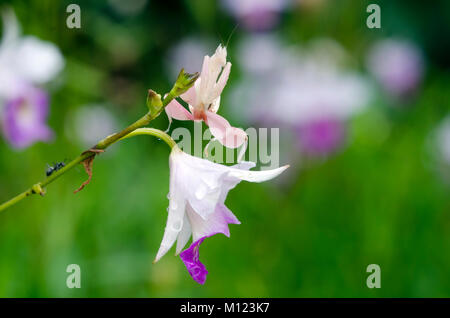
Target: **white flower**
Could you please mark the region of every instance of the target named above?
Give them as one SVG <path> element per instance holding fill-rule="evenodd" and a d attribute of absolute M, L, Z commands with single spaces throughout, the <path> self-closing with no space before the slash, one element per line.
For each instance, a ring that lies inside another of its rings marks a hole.
<path fill-rule="evenodd" d="M 62 69 L 64 65 L 64 60 L 60 51 L 54 44 L 44 41 L 32 36 L 20 37 L 20 27 L 14 14 L 11 10 L 5 10 L 2 15 L 4 27 L 4 34 L 0 43 L 0 97 L 6 98 L 18 95 L 24 83 L 31 84 L 44 84 L 56 76 Z"/>
<path fill-rule="evenodd" d="M 64 60 L 58 48 L 52 43 L 44 41 L 32 36 L 25 36 L 16 44 L 15 51 L 15 64 L 14 66 L 17 71 L 18 75 L 30 82 L 39 84 L 48 82 L 56 76 L 62 69 L 64 65 Z"/>
<path fill-rule="evenodd" d="M 40 85 L 46 83 L 58 74 L 63 69 L 64 61 L 59 49 L 54 45 L 31 36 L 20 37 L 20 27 L 12 9 L 2 11 L 3 33 L 0 45 L 0 122 L 4 136 L 14 148 L 25 148 L 37 141 L 47 141 L 51 139 L 52 133 L 46 122 L 48 114 L 49 100 L 46 92 L 41 89 Z"/>
<path fill-rule="evenodd" d="M 240 224 L 237 219 L 224 203 L 228 192 L 243 180 L 251 182 L 261 182 L 269 180 L 281 174 L 288 166 L 281 167 L 273 170 L 257 171 L 248 171 L 256 165 L 251 162 L 243 162 L 237 165 L 230 167 L 214 163 L 207 160 L 188 155 L 175 146 L 172 151 L 169 161 L 170 165 L 170 184 L 168 218 L 162 242 L 156 257 L 155 262 L 165 255 L 177 240 L 176 255 L 180 253 L 192 235 L 193 239 L 192 245 L 180 255 L 192 277 L 199 283 L 204 283 L 207 272 L 198 259 L 198 247 L 205 238 L 220 233 L 229 236 L 228 224 Z"/>

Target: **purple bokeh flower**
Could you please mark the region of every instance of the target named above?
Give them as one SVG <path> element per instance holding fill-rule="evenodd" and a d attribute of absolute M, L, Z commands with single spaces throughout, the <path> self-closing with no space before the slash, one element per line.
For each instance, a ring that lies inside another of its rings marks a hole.
<path fill-rule="evenodd" d="M 28 87 L 22 90 L 22 94 L 6 100 L 3 113 L 2 122 L 3 133 L 12 146 L 19 149 L 27 147 L 37 141 L 47 141 L 51 139 L 53 135 L 51 129 L 47 126 L 46 122 L 48 114 L 48 96 L 44 91 L 34 87 Z"/>
<path fill-rule="evenodd" d="M 394 97 L 406 97 L 413 93 L 418 87 L 422 79 L 424 66 L 422 54 L 417 46 L 410 42 L 404 40 L 392 39 L 386 39 L 378 42 L 373 46 L 369 53 L 367 60 L 367 65 L 369 70 L 387 93 Z"/>
<path fill-rule="evenodd" d="M 221 233 L 229 237 L 230 233 L 227 224 L 241 224 L 235 216 L 224 204 L 229 191 L 243 180 L 251 182 L 262 182 L 274 178 L 286 170 L 288 166 L 281 167 L 273 170 L 255 171 L 248 170 L 256 165 L 252 162 L 243 162 L 231 167 L 217 164 L 207 160 L 188 155 L 175 146 L 172 150 L 169 160 L 170 166 L 170 184 L 168 216 L 163 238 L 155 259 L 155 263 L 163 257 L 176 242 L 176 254 L 180 254 L 192 235 L 194 243 L 187 249 L 180 256 L 194 280 L 201 284 L 205 282 L 207 272 L 205 266 L 199 261 L 199 247 L 205 238 Z"/>
<path fill-rule="evenodd" d="M 222 0 L 223 7 L 237 19 L 242 23 L 245 28 L 256 31 L 259 30 L 265 30 L 270 29 L 277 25 L 280 17 L 280 13 L 287 8 L 291 2 L 288 0 Z"/>
<path fill-rule="evenodd" d="M 326 155 L 339 149 L 345 138 L 345 124 L 341 121 L 334 119 L 325 119 L 321 120 L 313 121 L 297 126 L 296 129 L 298 136 L 299 147 L 306 153 L 315 156 Z"/>
<path fill-rule="evenodd" d="M 245 117 L 249 121 L 271 126 L 276 126 L 290 129 L 300 151 L 308 154 L 321 156 L 334 152 L 345 143 L 345 127 L 348 120 L 363 109 L 368 103 L 371 93 L 370 86 L 363 76 L 344 66 L 352 64 L 352 60 L 341 46 L 331 39 L 317 39 L 304 46 L 285 46 L 274 34 L 250 35 L 242 44 L 238 52 L 245 71 L 244 78 L 240 84 L 234 86 L 230 105 L 235 107 L 236 116 Z M 246 104 L 244 111 L 239 105 Z"/>
<path fill-rule="evenodd" d="M 4 26 L 2 38 L 0 44 L 0 119 L 4 136 L 14 148 L 24 148 L 37 141 L 47 141 L 52 137 L 52 133 L 46 124 L 49 104 L 47 94 L 39 87 L 52 79 L 60 72 L 64 65 L 64 60 L 58 48 L 50 42 L 42 41 L 35 37 L 30 36 L 20 37 L 20 27 L 13 10 L 6 10 L 1 12 Z"/>

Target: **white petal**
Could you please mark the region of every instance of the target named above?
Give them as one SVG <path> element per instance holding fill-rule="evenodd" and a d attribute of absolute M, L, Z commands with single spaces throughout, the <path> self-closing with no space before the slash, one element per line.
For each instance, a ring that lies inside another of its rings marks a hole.
<path fill-rule="evenodd" d="M 196 189 L 193 196 L 189 196 L 189 202 L 193 208 L 203 219 L 207 219 L 209 215 L 213 213 L 216 206 L 219 201 L 221 194 L 221 189 L 222 188 L 218 187 L 212 190 L 207 190 L 207 188 L 202 186 Z M 206 191 L 210 191 L 206 193 Z"/>
<path fill-rule="evenodd" d="M 186 209 L 186 213 L 189 219 L 191 225 L 193 237 L 194 242 L 198 240 L 203 237 L 208 237 L 216 234 L 221 233 L 229 237 L 230 233 L 228 226 L 228 224 L 240 224 L 240 222 L 232 212 L 223 204 L 217 204 L 214 213 L 208 216 L 206 220 L 202 218 L 188 205 Z"/>
<path fill-rule="evenodd" d="M 251 182 L 263 182 L 274 178 L 280 174 L 284 171 L 290 166 L 288 165 L 275 169 L 270 170 L 254 171 L 248 171 L 237 169 L 230 169 L 229 176 L 237 178 L 241 180 L 243 180 Z"/>
<path fill-rule="evenodd" d="M 185 203 L 183 201 L 177 208 L 173 209 L 169 209 L 169 213 L 165 230 L 163 238 L 161 244 L 154 262 L 157 262 L 160 258 L 164 256 L 173 245 L 177 239 L 180 232 L 183 227 Z"/>
<path fill-rule="evenodd" d="M 35 83 L 44 83 L 49 81 L 61 71 L 64 65 L 64 61 L 61 53 L 55 45 L 49 42 L 42 41 L 32 36 L 24 37 L 17 45 L 16 50 L 16 59 L 15 67 L 18 73 L 20 73 L 23 78 Z"/>
<path fill-rule="evenodd" d="M 169 159 L 170 167 L 170 184 L 169 201 L 168 216 L 165 230 L 161 244 L 154 262 L 157 262 L 160 258 L 166 254 L 176 241 L 179 234 L 182 229 L 185 215 L 185 209 L 186 203 L 183 189 L 180 185 L 179 180 L 183 173 L 178 161 L 180 158 L 178 151 L 172 151 Z"/>
<path fill-rule="evenodd" d="M 189 203 L 188 207 L 206 223 L 216 211 L 218 204 L 223 204 L 229 191 L 234 188 L 237 184 L 243 180 L 254 182 L 260 182 L 272 179 L 284 171 L 288 166 L 282 167 L 277 169 L 261 171 L 246 171 L 256 165 L 252 162 L 242 162 L 232 167 L 227 166 L 214 163 L 210 161 L 189 155 L 181 151 L 178 147 L 174 147 L 171 156 L 171 188 L 175 183 L 177 191 L 181 191 L 185 200 Z M 189 220 L 193 234 L 196 232 L 193 224 L 193 220 L 190 216 Z M 172 170 L 177 172 L 172 175 Z"/>
<path fill-rule="evenodd" d="M 179 174 L 180 178 L 179 183 L 183 185 L 185 196 L 193 208 L 202 218 L 206 219 L 209 215 L 213 213 L 216 206 L 219 201 L 221 193 L 222 180 L 226 173 L 228 168 L 225 166 L 219 165 L 204 159 L 198 158 L 184 153 L 180 164 L 183 175 Z"/>
<path fill-rule="evenodd" d="M 223 179 L 223 183 L 221 195 L 219 202 L 223 204 L 225 201 L 229 191 L 233 189 L 238 184 L 242 181 L 242 180 L 233 176 L 227 176 L 227 177 Z M 248 170 L 256 166 L 255 162 L 244 161 L 230 167 L 232 168 L 242 170 Z"/>
<path fill-rule="evenodd" d="M 191 226 L 189 222 L 189 220 L 186 214 L 185 214 L 184 218 L 183 227 L 181 231 L 178 236 L 176 248 L 176 255 L 178 255 L 182 250 L 185 246 L 191 236 L 192 230 L 191 231 Z"/>
<path fill-rule="evenodd" d="M 245 161 L 241 162 L 230 167 L 237 169 L 244 170 L 248 170 L 255 167 L 256 165 L 256 163 L 249 161 Z"/>

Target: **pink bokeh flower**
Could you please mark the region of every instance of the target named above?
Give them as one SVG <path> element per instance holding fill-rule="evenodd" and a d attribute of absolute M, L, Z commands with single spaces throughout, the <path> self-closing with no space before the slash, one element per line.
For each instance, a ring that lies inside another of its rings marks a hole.
<path fill-rule="evenodd" d="M 345 143 L 346 137 L 345 129 L 349 120 L 368 106 L 371 96 L 371 86 L 364 76 L 348 67 L 354 63 L 344 48 L 332 39 L 316 39 L 303 46 L 287 46 L 274 34 L 252 35 L 246 38 L 240 46 L 238 52 L 244 71 L 244 79 L 232 89 L 231 106 L 237 106 L 239 100 L 246 105 L 245 109 L 235 108 L 234 112 L 252 122 L 286 128 L 291 131 L 297 150 L 308 155 L 321 157 L 336 152 Z"/>
<path fill-rule="evenodd" d="M 424 63 L 422 54 L 417 46 L 411 42 L 405 40 L 393 39 L 386 39 L 376 42 L 369 52 L 367 60 L 367 65 L 369 70 L 385 91 L 391 96 L 399 98 L 407 97 L 416 91 L 419 86 L 423 76 L 424 68 Z"/>
<path fill-rule="evenodd" d="M 276 26 L 280 19 L 280 13 L 290 5 L 291 0 L 222 0 L 223 7 L 238 20 L 240 21 L 245 28 L 254 31 L 267 30 Z"/>
<path fill-rule="evenodd" d="M 295 130 L 298 138 L 297 140 L 299 148 L 307 154 L 314 156 L 324 156 L 338 150 L 341 146 L 345 139 L 346 131 L 346 126 L 344 122 L 336 119 L 323 119 L 321 120 L 313 121 L 299 125 Z"/>
<path fill-rule="evenodd" d="M 241 128 L 232 127 L 226 119 L 217 114 L 220 104 L 220 96 L 227 82 L 231 68 L 231 63 L 226 61 L 227 52 L 225 47 L 219 46 L 211 57 L 207 56 L 204 57 L 203 64 L 200 76 L 193 86 L 186 92 L 180 96 L 189 106 L 189 111 L 181 105 L 178 101 L 174 100 L 167 105 L 165 109 L 169 119 L 174 118 L 178 120 L 184 120 L 203 121 L 208 125 L 213 136 L 225 146 L 231 148 L 235 148 L 240 146 L 248 139 L 246 134 Z"/>

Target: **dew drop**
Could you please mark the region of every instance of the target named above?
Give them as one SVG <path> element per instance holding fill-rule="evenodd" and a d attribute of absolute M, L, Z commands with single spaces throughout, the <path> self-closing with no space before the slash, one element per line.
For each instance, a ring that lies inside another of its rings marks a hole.
<path fill-rule="evenodd" d="M 172 223 L 172 230 L 177 232 L 181 231 L 182 225 L 183 225 L 183 221 L 181 220 L 177 220 Z"/>
<path fill-rule="evenodd" d="M 172 210 L 176 210 L 178 207 L 177 203 L 175 201 L 171 201 L 173 202 L 170 202 L 170 209 Z"/>

